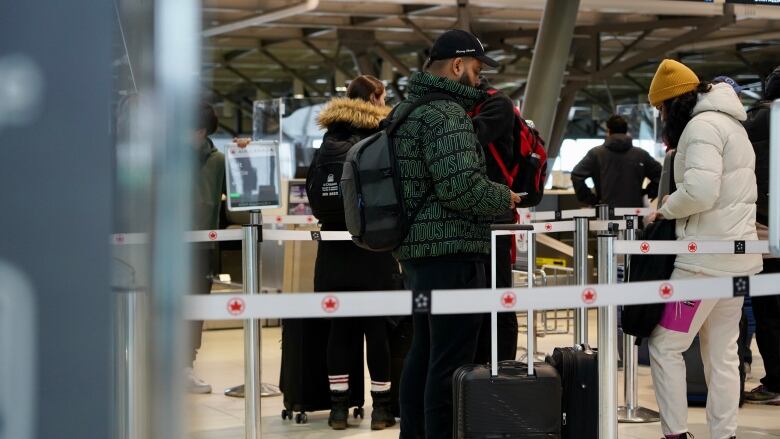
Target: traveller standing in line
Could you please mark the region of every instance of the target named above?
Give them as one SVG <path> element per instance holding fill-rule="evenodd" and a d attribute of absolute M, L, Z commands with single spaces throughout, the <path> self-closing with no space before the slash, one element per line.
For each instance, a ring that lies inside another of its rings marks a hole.
<path fill-rule="evenodd" d="M 628 124 L 622 116 L 614 115 L 607 120 L 607 137 L 604 144 L 590 150 L 571 172 L 572 181 L 578 201 L 593 206 L 600 204 L 607 204 L 612 207 L 638 207 L 643 206 L 645 194 L 651 200 L 657 197 L 662 165 L 645 150 L 633 146 L 633 138 L 628 134 Z M 584 182 L 589 178 L 594 179 L 595 193 Z M 645 190 L 642 185 L 647 177 L 650 181 Z"/>
<path fill-rule="evenodd" d="M 664 138 L 677 152 L 673 165 L 677 190 L 665 198 L 663 205 L 649 220 L 676 219 L 677 240 L 756 240 L 756 199 L 755 154 L 742 124 L 747 115 L 730 85 L 724 83 L 713 85 L 700 81 L 694 72 L 675 60 L 663 60 L 652 81 L 648 97 L 651 104 L 659 108 L 664 125 Z M 669 303 L 649 342 L 653 381 L 660 410 L 663 431 L 667 438 L 684 438 L 688 436 L 687 419 L 686 376 L 682 353 L 690 347 L 696 334 L 700 335 L 702 357 L 705 367 L 709 392 L 706 411 L 711 437 L 715 439 L 735 438 L 740 390 L 739 360 L 737 346 L 743 298 Z M 677 256 L 672 279 L 697 278 L 716 276 L 748 276 L 761 272 L 762 264 L 760 255 L 705 255 L 687 254 Z"/>
<path fill-rule="evenodd" d="M 486 56 L 483 46 L 475 36 L 462 30 L 450 30 L 441 35 L 434 43 L 424 71 L 410 77 L 407 99 L 398 106 L 396 113 L 400 114 L 416 100 L 433 93 L 444 93 L 448 98 L 421 105 L 400 125 L 393 138 L 406 211 L 411 212 L 422 206 L 417 216 L 410 219 L 409 233 L 394 255 L 401 263 L 407 290 L 486 288 L 485 263 L 490 251 L 490 225 L 495 217 L 514 207 L 521 199 L 507 187 L 490 181 L 485 174 L 485 159 L 466 111 L 485 98 L 485 93 L 476 88 L 483 63 L 495 68 L 497 63 Z M 451 439 L 453 431 L 452 374 L 458 367 L 473 362 L 483 315 L 439 315 L 415 314 L 413 318 L 414 334 L 401 379 L 401 438 Z"/>
<path fill-rule="evenodd" d="M 512 163 L 514 149 L 516 144 L 514 102 L 505 94 L 497 90 L 494 94 L 487 96 L 485 100 L 479 103 L 480 111 L 472 119 L 477 137 L 486 159 L 487 176 L 492 181 L 502 184 L 508 184 L 496 160 L 488 149 L 492 143 L 504 164 Z M 514 360 L 516 356 L 518 332 L 518 324 L 515 312 L 503 312 L 497 314 L 498 338 L 498 361 Z M 512 288 L 512 248 L 515 244 L 513 236 L 497 236 L 496 241 L 496 287 L 501 288 Z M 490 362 L 491 336 L 490 316 L 487 316 L 480 331 L 480 340 L 474 363 L 484 364 Z M 507 209 L 505 213 L 494 218 L 497 224 L 517 224 L 517 209 Z M 479 88 L 484 91 L 494 89 L 486 78 L 482 78 Z M 488 261 L 486 268 L 487 285 L 492 285 L 491 278 L 493 270 Z"/>
<path fill-rule="evenodd" d="M 346 98 L 335 98 L 324 107 L 317 118 L 320 127 L 327 130 L 322 143 L 311 164 L 307 181 L 307 191 L 312 207 L 324 206 L 314 212 L 321 224 L 321 231 L 346 231 L 342 199 L 339 188 L 340 170 L 349 149 L 356 143 L 379 130 L 380 122 L 386 118 L 391 109 L 385 105 L 386 90 L 382 82 L 371 76 L 364 75 L 356 78 L 349 85 Z M 386 319 L 382 317 L 333 318 L 328 343 L 327 365 L 330 384 L 332 405 L 328 423 L 335 430 L 346 430 L 350 399 L 349 390 L 350 350 L 355 329 L 365 334 L 368 366 L 371 377 L 371 393 L 373 404 L 370 427 L 375 431 L 395 425 L 395 419 L 391 411 L 390 389 L 391 385 L 390 356 Z M 365 250 L 348 241 L 319 241 L 315 267 L 314 290 L 318 292 L 392 290 L 400 288 L 400 275 L 398 265 L 390 253 L 381 253 Z M 326 205 L 336 207 L 327 210 Z M 336 164 L 336 169 L 328 165 Z"/>
<path fill-rule="evenodd" d="M 745 400 L 750 403 L 780 405 L 780 296 L 751 297 L 756 323 L 756 340 L 765 368 L 765 376 L 761 381 L 761 385 L 746 393 Z M 762 100 L 749 110 L 744 125 L 752 144 L 756 157 L 756 176 L 758 187 L 757 216 L 759 239 L 768 240 L 769 212 L 769 145 L 770 123 L 770 106 L 772 101 L 780 98 L 780 66 L 766 78 Z M 780 259 L 766 257 L 763 261 L 763 273 L 780 273 Z"/>
<path fill-rule="evenodd" d="M 208 103 L 202 103 L 198 109 L 197 128 L 194 135 L 194 146 L 197 152 L 197 171 L 194 184 L 194 217 L 193 226 L 194 230 L 212 230 L 218 228 L 222 201 L 222 196 L 225 192 L 225 159 L 223 154 L 217 150 L 209 137 L 217 131 L 218 119 L 214 110 Z M 193 264 L 191 286 L 196 294 L 209 294 L 212 286 L 213 257 L 216 250 L 214 243 L 200 243 L 193 246 Z M 202 340 L 203 321 L 194 321 L 189 323 L 191 330 L 190 338 L 191 344 L 189 365 L 185 368 L 186 384 L 189 392 L 198 394 L 211 393 L 211 386 L 195 375 L 192 367 Z"/>

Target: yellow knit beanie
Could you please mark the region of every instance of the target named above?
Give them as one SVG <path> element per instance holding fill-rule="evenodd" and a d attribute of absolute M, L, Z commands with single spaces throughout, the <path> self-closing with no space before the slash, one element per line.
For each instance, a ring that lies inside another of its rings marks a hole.
<path fill-rule="evenodd" d="M 696 74 L 689 68 L 680 62 L 670 59 L 665 59 L 659 66 L 650 86 L 648 97 L 649 101 L 652 106 L 657 107 L 665 101 L 695 90 L 700 82 Z"/>

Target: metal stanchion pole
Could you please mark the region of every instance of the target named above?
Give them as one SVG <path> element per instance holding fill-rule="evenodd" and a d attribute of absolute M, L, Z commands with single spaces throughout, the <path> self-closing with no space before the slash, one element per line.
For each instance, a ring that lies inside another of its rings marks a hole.
<path fill-rule="evenodd" d="M 618 435 L 617 408 L 618 393 L 617 388 L 617 323 L 616 306 L 605 306 L 599 308 L 598 321 L 598 360 L 599 382 L 599 439 L 617 439 Z M 598 275 L 600 284 L 615 284 L 617 271 L 614 254 L 614 240 L 617 234 L 616 227 L 611 223 L 607 232 L 600 232 L 598 239 Z"/>
<path fill-rule="evenodd" d="M 260 321 L 256 319 L 249 319 L 244 321 L 245 387 L 245 439 L 259 439 L 261 435 L 261 402 L 260 398 L 261 378 L 261 342 Z M 244 237 L 242 246 L 243 252 L 244 274 L 244 293 L 248 295 L 259 294 L 260 286 L 260 246 L 262 226 L 262 217 L 260 211 L 253 211 L 250 215 L 250 224 L 243 226 Z"/>
<path fill-rule="evenodd" d="M 145 299 L 144 292 L 132 288 L 118 294 L 117 333 L 117 372 L 116 381 L 117 403 L 117 439 L 134 439 L 148 437 L 145 426 L 149 423 L 142 421 L 140 406 L 142 404 L 145 378 L 145 365 L 146 357 L 143 350 L 146 345 L 144 328 L 146 327 L 145 314 Z"/>
<path fill-rule="evenodd" d="M 575 281 L 579 285 L 584 285 L 588 283 L 588 248 L 589 218 L 585 217 L 577 217 L 575 220 L 574 253 Z M 575 318 L 575 344 L 586 344 L 588 341 L 588 308 L 585 307 L 576 309 Z"/>
<path fill-rule="evenodd" d="M 625 405 L 618 408 L 618 422 L 625 423 L 641 423 L 658 422 L 660 419 L 659 413 L 649 409 L 639 406 L 638 399 L 638 349 L 635 345 L 637 338 L 623 333 L 623 355 L 624 377 L 624 397 Z M 636 240 L 637 234 L 638 216 L 633 215 L 629 215 L 624 217 L 627 223 L 625 234 L 627 240 Z M 625 279 L 627 279 L 630 272 L 631 255 L 625 255 Z"/>

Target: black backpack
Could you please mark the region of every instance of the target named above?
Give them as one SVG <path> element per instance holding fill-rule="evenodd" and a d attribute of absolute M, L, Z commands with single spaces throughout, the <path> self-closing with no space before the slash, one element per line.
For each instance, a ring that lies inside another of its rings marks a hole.
<path fill-rule="evenodd" d="M 349 148 L 345 148 L 333 151 L 320 149 L 316 151 L 308 172 L 306 180 L 306 192 L 313 215 L 323 224 L 341 224 L 345 223 L 343 199 L 340 188 L 340 183 L 344 164 Z M 360 136 L 354 136 L 355 142 L 359 141 Z"/>
<path fill-rule="evenodd" d="M 406 211 L 392 137 L 397 129 L 416 108 L 437 100 L 452 100 L 451 96 L 441 93 L 432 93 L 424 96 L 414 102 L 393 121 L 391 114 L 384 124 L 385 128 L 355 144 L 348 152 L 344 163 L 341 181 L 344 211 L 347 229 L 356 245 L 364 249 L 381 252 L 392 251 L 399 247 L 407 236 L 410 225 L 431 195 L 432 188 L 427 191 L 419 205 L 414 208 L 410 214 Z"/>
<path fill-rule="evenodd" d="M 622 306 L 621 317 L 622 329 L 624 333 L 638 337 L 638 343 L 644 338 L 650 337 L 653 331 L 660 321 L 665 307 L 665 303 L 654 303 L 650 304 Z M 652 254 L 654 255 L 632 255 L 630 261 L 630 271 L 628 275 L 629 282 L 637 282 L 670 279 L 674 266 L 676 255 Z M 638 239 L 650 241 L 663 240 L 676 240 L 676 220 L 670 219 L 662 219 L 648 225 L 638 235 Z M 669 161 L 671 168 L 669 173 L 670 183 L 670 194 L 676 190 L 673 170 L 676 153 L 673 153 L 672 160 Z"/>

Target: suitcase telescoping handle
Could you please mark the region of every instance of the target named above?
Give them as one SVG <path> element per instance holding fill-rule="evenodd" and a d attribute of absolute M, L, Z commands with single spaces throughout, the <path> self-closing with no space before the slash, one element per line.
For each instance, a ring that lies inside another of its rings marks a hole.
<path fill-rule="evenodd" d="M 532 225 L 519 224 L 493 224 L 491 228 L 491 287 L 494 291 L 497 287 L 496 271 L 497 267 L 496 260 L 496 231 L 514 231 L 525 232 L 527 237 L 528 259 L 528 280 L 527 285 L 529 289 L 533 288 L 534 250 L 532 239 L 534 228 Z M 491 315 L 491 375 L 494 377 L 498 376 L 498 345 L 497 312 L 492 310 Z M 534 325 L 533 312 L 530 308 L 527 312 L 527 326 L 528 330 L 527 343 L 527 368 L 529 377 L 534 375 L 534 366 L 533 361 L 535 349 L 533 337 L 534 333 Z"/>

